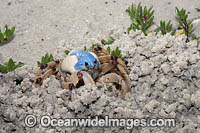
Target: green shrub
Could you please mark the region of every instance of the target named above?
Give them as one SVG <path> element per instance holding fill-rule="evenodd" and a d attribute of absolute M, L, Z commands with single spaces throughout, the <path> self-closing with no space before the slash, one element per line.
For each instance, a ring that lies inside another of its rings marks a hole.
<path fill-rule="evenodd" d="M 7 25 L 5 25 L 4 29 L 4 33 L 3 31 L 2 33 L 0 29 L 0 43 L 5 41 L 11 37 L 14 33 L 15 29 L 15 27 L 12 27 L 10 30 Z"/>
<path fill-rule="evenodd" d="M 45 55 L 46 56 L 42 56 L 41 61 L 42 62 L 38 61 L 37 62 L 38 67 L 42 66 L 43 65 L 48 63 L 49 62 L 54 61 L 54 59 L 51 53 L 50 56 L 47 52 Z"/>
<path fill-rule="evenodd" d="M 156 30 L 155 28 L 156 35 L 160 30 L 161 32 L 161 34 L 164 35 L 167 33 L 171 33 L 171 35 L 174 35 L 176 31 L 176 29 L 174 29 L 172 25 L 170 19 L 166 25 L 165 22 L 166 21 L 160 21 L 160 25 Z"/>
<path fill-rule="evenodd" d="M 154 10 L 151 9 L 154 7 L 151 7 L 147 9 L 146 5 L 144 8 L 141 6 L 141 3 L 139 3 L 138 6 L 137 6 L 133 4 L 129 7 L 128 6 L 128 10 L 127 8 L 126 11 L 129 15 L 131 17 L 132 23 L 129 27 L 128 29 L 128 33 L 132 30 L 136 31 L 134 30 L 138 29 L 136 30 L 141 30 L 146 36 L 147 34 L 147 29 L 152 25 L 154 18 L 153 13 L 154 15 Z"/>
<path fill-rule="evenodd" d="M 18 68 L 22 67 L 24 64 L 25 63 L 20 62 L 17 64 L 16 65 L 12 58 L 10 59 L 9 60 L 7 66 L 1 65 L 0 63 L 0 72 L 3 73 L 7 73 L 13 71 Z"/>

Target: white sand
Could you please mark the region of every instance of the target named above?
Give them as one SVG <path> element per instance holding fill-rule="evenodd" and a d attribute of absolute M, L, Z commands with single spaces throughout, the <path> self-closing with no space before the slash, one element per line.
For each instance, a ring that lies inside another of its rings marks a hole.
<path fill-rule="evenodd" d="M 24 0 L 1 0 L 0 9 L 0 15 L 1 19 L 0 24 L 1 29 L 6 24 L 16 27 L 15 38 L 8 44 L 0 46 L 0 57 L 3 56 L 3 61 L 5 62 L 11 57 L 15 60 L 24 62 L 35 66 L 37 61 L 47 52 L 52 53 L 54 52 L 57 45 L 63 42 L 73 45 L 75 47 L 85 45 L 85 44 L 90 45 L 99 41 L 103 38 L 109 37 L 113 30 L 120 30 L 122 33 L 127 31 L 127 28 L 131 22 L 129 17 L 125 10 L 133 3 L 137 4 L 139 1 L 127 0 L 104 0 L 106 1 L 92 0 L 82 1 L 76 0 L 37 0 L 32 1 Z M 199 0 L 187 1 L 189 0 L 181 0 L 171 1 L 167 0 L 157 1 L 152 1 L 144 0 L 141 4 L 149 7 L 153 5 L 155 12 L 155 23 L 159 24 L 160 20 L 171 20 L 175 24 L 175 7 L 184 8 L 190 12 L 189 19 L 198 18 L 200 15 L 195 8 L 200 8 L 200 4 Z"/>
<path fill-rule="evenodd" d="M 200 59 L 199 52 L 200 48 L 196 41 L 192 41 L 186 44 L 184 36 L 173 37 L 169 35 L 164 36 L 160 35 L 156 36 L 152 35 L 145 36 L 139 32 L 133 32 L 129 35 L 121 33 L 121 36 L 116 40 L 112 46 L 113 48 L 118 46 L 122 50 L 123 54 L 128 61 L 128 67 L 130 71 L 131 86 L 132 92 L 127 94 L 125 100 L 119 99 L 120 91 L 113 86 L 113 90 L 111 93 L 99 83 L 94 86 L 83 87 L 76 89 L 75 96 L 75 100 L 71 101 L 69 99 L 69 91 L 61 89 L 59 81 L 53 76 L 45 80 L 40 88 L 35 88 L 32 82 L 36 69 L 33 70 L 31 66 L 26 66 L 8 74 L 1 75 L 0 85 L 1 89 L 0 93 L 2 118 L 1 122 L 3 126 L 1 128 L 2 132 L 7 132 L 13 129 L 17 130 L 19 132 L 31 131 L 32 132 L 50 131 L 54 132 L 67 131 L 97 131 L 101 132 L 106 131 L 121 132 L 125 131 L 125 128 L 61 128 L 57 127 L 56 129 L 50 127 L 46 128 L 42 127 L 39 122 L 42 115 L 49 115 L 53 118 L 83 118 L 98 116 L 103 118 L 107 115 L 111 118 L 144 118 L 148 119 L 153 118 L 174 118 L 176 121 L 176 127 L 170 128 L 147 127 L 133 128 L 128 131 L 137 132 L 173 132 L 177 131 L 182 132 L 189 130 L 196 132 L 200 131 L 199 123 L 200 119 L 199 114 L 200 116 L 200 98 L 200 70 Z M 24 126 L 24 119 L 27 113 L 36 115 L 38 119 L 38 123 L 35 128 L 29 128 Z M 58 47 L 56 51 L 60 51 L 57 57 L 62 56 L 62 52 L 70 46 L 63 45 Z M 20 85 L 16 85 L 16 79 L 23 80 Z M 117 33 L 114 32 L 111 36 L 116 37 Z"/>

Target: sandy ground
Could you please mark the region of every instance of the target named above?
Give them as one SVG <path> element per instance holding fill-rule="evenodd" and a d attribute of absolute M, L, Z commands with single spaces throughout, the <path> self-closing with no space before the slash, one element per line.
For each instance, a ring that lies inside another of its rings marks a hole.
<path fill-rule="evenodd" d="M 25 62 L 26 66 L 11 73 L 0 75 L 0 106 L 1 112 L 0 123 L 1 127 L 0 132 L 46 132 L 50 133 L 59 132 L 137 132 L 147 133 L 154 132 L 200 132 L 200 110 L 200 89 L 200 72 L 199 45 L 196 41 L 192 41 L 188 44 L 184 43 L 185 36 L 178 36 L 172 37 L 168 35 L 164 36 L 151 34 L 146 37 L 139 32 L 127 34 L 127 29 L 131 22 L 129 16 L 125 13 L 125 9 L 133 3 L 138 3 L 138 1 L 109 0 L 105 1 L 91 0 L 86 1 L 70 0 L 66 1 L 62 0 L 57 1 L 39 0 L 32 1 L 18 0 L 1 0 L 0 9 L 0 16 L 1 18 L 0 25 L 2 29 L 5 24 L 16 27 L 15 36 L 11 41 L 0 46 L 0 63 L 5 63 L 10 57 L 17 61 Z M 68 91 L 61 89 L 58 81 L 52 76 L 46 80 L 42 86 L 38 89 L 34 88 L 32 81 L 37 65 L 36 63 L 46 52 L 51 53 L 57 58 L 63 57 L 62 53 L 65 49 L 72 48 L 83 48 L 84 45 L 89 46 L 93 43 L 99 42 L 103 38 L 105 39 L 111 36 L 116 40 L 112 47 L 114 48 L 119 46 L 128 61 L 128 67 L 130 70 L 130 77 L 133 92 L 128 93 L 125 100 L 119 99 L 119 89 L 109 93 L 102 85 L 83 87 L 77 90 L 77 100 L 73 101 L 69 101 Z M 57 128 L 53 127 L 45 128 L 38 124 L 35 128 L 29 128 L 25 126 L 24 121 L 26 114 L 35 114 L 38 118 L 44 115 L 49 115 L 55 118 L 77 118 L 97 115 L 103 117 L 108 114 L 110 117 L 141 118 L 174 118 L 178 121 L 176 127 L 172 128 L 154 128 L 142 127 L 126 130 L 123 128 L 85 128 L 81 129 L 77 128 Z M 170 0 L 156 1 L 143 0 L 142 5 L 153 6 L 155 11 L 155 26 L 162 20 L 171 20 L 175 25 L 175 6 L 186 9 L 189 13 L 190 20 L 198 20 L 199 16 L 200 2 L 197 0 L 190 1 L 186 0 L 168 1 Z M 200 36 L 199 22 L 197 23 L 195 33 Z M 16 80 L 22 79 L 22 83 L 16 86 Z"/>
<path fill-rule="evenodd" d="M 4 61 L 7 61 L 11 56 L 14 60 L 18 60 L 32 65 L 36 65 L 36 61 L 38 61 L 46 52 L 53 53 L 57 45 L 61 43 L 72 44 L 74 47 L 86 45 L 84 44 L 90 45 L 99 41 L 103 38 L 107 38 L 111 34 L 113 30 L 120 30 L 126 33 L 127 28 L 130 24 L 130 19 L 125 10 L 133 3 L 138 3 L 138 1 L 128 0 L 124 1 L 112 0 L 103 1 L 93 0 L 86 1 L 68 0 L 67 1 L 61 0 L 50 0 L 52 1 L 44 0 L 37 0 L 33 1 L 23 0 L 15 0 L 9 1 L 5 0 L 1 0 L 0 9 L 0 14 L 1 18 L 0 25 L 2 29 L 5 24 L 8 24 L 10 26 L 16 26 L 16 31 L 15 38 L 7 45 L 0 46 L 0 56 L 3 56 Z M 173 23 L 175 23 L 175 7 L 184 8 L 191 14 L 188 16 L 192 19 L 200 17 L 200 13 L 196 10 L 200 8 L 200 2 L 197 0 L 190 1 L 186 0 L 182 1 L 183 0 L 171 1 L 167 0 L 157 1 L 152 1 L 144 0 L 141 5 L 145 5 L 149 7 L 153 5 L 155 10 L 155 23 L 159 23 L 160 20 L 172 20 Z"/>

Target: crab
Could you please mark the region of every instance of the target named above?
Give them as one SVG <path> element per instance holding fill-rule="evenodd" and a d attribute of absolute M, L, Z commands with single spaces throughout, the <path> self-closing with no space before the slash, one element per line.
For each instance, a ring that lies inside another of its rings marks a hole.
<path fill-rule="evenodd" d="M 44 80 L 51 75 L 54 74 L 56 75 L 57 79 L 59 79 L 61 83 L 61 87 L 65 89 L 68 89 L 72 91 L 76 88 L 78 88 L 83 85 L 95 85 L 95 81 L 99 82 L 105 85 L 108 83 L 116 83 L 120 85 L 121 92 L 121 96 L 122 100 L 124 98 L 126 93 L 130 91 L 130 80 L 128 75 L 129 71 L 122 59 L 115 56 L 109 54 L 104 48 L 98 46 L 93 49 L 89 51 L 79 50 L 72 50 L 68 55 L 68 56 L 63 59 L 55 61 L 52 61 L 46 64 L 42 65 L 36 73 L 34 83 L 35 81 L 35 86 L 36 88 L 41 86 L 43 81 Z M 43 71 L 46 70 L 46 72 Z"/>

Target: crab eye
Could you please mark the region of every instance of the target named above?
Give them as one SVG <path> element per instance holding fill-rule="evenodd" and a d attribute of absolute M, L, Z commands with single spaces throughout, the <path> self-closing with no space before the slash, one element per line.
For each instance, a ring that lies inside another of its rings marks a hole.
<path fill-rule="evenodd" d="M 75 88 L 74 84 L 70 83 L 72 84 L 69 84 L 69 88 L 70 90 L 74 90 Z"/>
<path fill-rule="evenodd" d="M 85 84 L 83 78 L 81 81 L 80 79 L 76 85 L 76 88 L 80 88 L 79 87 L 84 85 Z"/>
<path fill-rule="evenodd" d="M 89 65 L 86 61 L 85 63 L 85 66 L 88 67 L 89 67 Z"/>
<path fill-rule="evenodd" d="M 78 72 L 77 75 L 78 78 L 82 78 L 83 76 L 84 75 L 80 72 Z"/>
<path fill-rule="evenodd" d="M 89 65 L 86 61 L 85 64 L 86 70 L 89 70 Z"/>
<path fill-rule="evenodd" d="M 93 68 L 97 67 L 97 61 L 95 59 L 94 63 L 94 67 Z"/>

